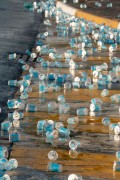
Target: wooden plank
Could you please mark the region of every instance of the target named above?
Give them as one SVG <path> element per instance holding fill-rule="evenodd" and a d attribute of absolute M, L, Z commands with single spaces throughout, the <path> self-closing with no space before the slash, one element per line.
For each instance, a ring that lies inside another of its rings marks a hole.
<path fill-rule="evenodd" d="M 101 98 L 101 100 L 103 100 L 105 102 L 111 102 L 110 97 L 111 96 L 115 94 L 119 94 L 120 91 L 118 90 L 110 90 L 110 95 L 107 97 L 102 97 L 100 96 L 101 90 L 95 90 L 83 89 L 85 90 L 81 89 L 74 89 L 70 90 L 61 92 L 48 93 L 44 93 L 44 96 L 45 98 L 50 99 L 57 99 L 57 97 L 61 94 L 63 94 L 65 96 L 66 102 L 67 100 L 76 101 L 85 101 L 89 102 L 88 101 L 90 102 L 91 99 L 94 98 Z M 42 96 L 43 94 L 40 94 L 40 93 L 36 91 L 37 92 L 33 92 L 29 93 L 29 98 L 38 98 Z"/>
<path fill-rule="evenodd" d="M 79 174 L 83 176 L 92 176 L 98 178 L 98 177 L 105 178 L 110 178 L 108 179 L 114 178 L 114 177 L 118 179 L 120 178 L 120 174 L 118 173 L 114 173 L 112 169 L 113 167 L 113 163 L 115 160 L 115 155 L 100 154 L 88 153 L 78 153 L 77 159 L 74 159 L 70 158 L 69 153 L 69 151 L 64 149 L 57 149 L 58 155 L 59 153 L 59 159 L 58 157 L 57 163 L 59 163 L 63 165 L 63 174 L 68 174 L 75 173 Z M 42 146 L 41 148 L 39 145 L 39 148 L 20 146 L 22 147 L 15 145 L 12 154 L 12 156 L 15 158 L 19 161 L 19 165 L 22 166 L 30 166 L 35 169 L 40 170 L 47 171 L 47 165 L 49 161 L 47 157 L 48 152 L 52 149 L 48 147 L 47 148 Z"/>
<path fill-rule="evenodd" d="M 112 123 L 116 123 L 120 121 L 119 104 L 115 104 L 111 102 L 110 97 L 115 94 L 119 94 L 120 90 L 109 90 L 109 97 L 101 97 L 101 90 L 97 89 L 92 90 L 86 89 L 76 89 L 64 90 L 62 86 L 60 92 L 55 92 L 40 94 L 38 86 L 40 80 L 32 80 L 32 85 L 33 91 L 30 93 L 26 103 L 31 103 L 37 105 L 39 111 L 35 112 L 24 112 L 24 117 L 21 121 L 21 142 L 15 144 L 11 156 L 17 159 L 19 163 L 19 166 L 24 167 L 24 168 L 28 166 L 33 169 L 40 170 L 47 172 L 47 165 L 49 161 L 47 155 L 49 151 L 53 149 L 57 151 L 59 155 L 57 162 L 63 165 L 63 174 L 67 174 L 75 173 L 80 174 L 83 176 L 99 178 L 103 178 L 113 179 L 115 178 L 120 179 L 120 173 L 113 173 L 113 163 L 115 159 L 115 152 L 119 150 L 119 136 L 115 136 L 109 131 L 109 127 L 105 127 L 102 123 L 102 118 L 106 116 L 110 117 Z M 81 72 L 86 71 L 91 78 L 92 76 L 92 72 L 90 69 L 90 65 L 99 65 L 105 62 L 109 63 L 109 67 L 111 67 L 110 62 L 110 58 L 108 55 L 108 50 L 106 51 L 98 52 L 93 55 L 87 57 L 88 62 L 84 62 L 87 66 L 80 70 L 75 70 L 75 72 L 71 72 L 68 68 L 51 68 L 43 69 L 39 63 L 34 63 L 31 58 L 25 55 L 25 59 L 30 66 L 34 67 L 40 73 L 45 73 L 43 74 L 51 73 L 62 74 L 66 73 L 67 74 L 71 73 L 73 76 L 80 76 Z M 65 127 L 69 128 L 71 131 L 71 136 L 64 145 L 59 144 L 58 139 L 54 140 L 52 144 L 46 143 L 46 139 L 45 135 L 46 134 L 42 135 L 37 132 L 37 122 L 44 119 L 49 120 L 53 120 L 56 122 L 62 121 Z M 79 123 L 72 126 L 68 125 L 67 120 L 70 117 L 77 116 L 76 109 L 83 106 L 89 108 L 90 102 L 92 98 L 101 98 L 103 101 L 103 110 L 99 113 L 95 113 L 84 116 L 78 117 L 80 121 Z M 58 111 L 52 113 L 48 112 L 47 107 L 47 103 L 53 101 L 57 102 L 57 97 L 62 94 L 65 96 L 66 102 L 72 106 L 70 113 L 66 114 L 59 114 Z M 61 42 L 57 36 L 52 36 L 47 39 L 46 43 L 50 43 L 50 48 L 55 47 L 58 53 L 62 53 L 66 50 L 70 48 L 66 39 L 61 38 Z M 78 150 L 78 155 L 75 159 L 71 157 L 68 144 L 70 139 L 75 139 L 81 142 L 81 146 Z M 51 61 L 47 54 L 43 56 L 39 56 L 47 60 Z M 84 64 L 81 57 L 75 59 L 75 62 L 81 62 Z M 40 103 L 40 98 L 45 98 L 45 104 Z M 19 90 L 16 94 L 16 98 L 19 98 L 20 93 Z M 112 55 L 120 56 L 118 52 L 116 52 Z M 36 53 L 35 46 L 31 51 Z M 63 57 L 60 61 L 64 63 L 65 59 Z M 22 73 L 22 76 L 27 74 L 28 71 Z M 52 19 L 53 27 L 55 27 L 55 23 Z M 108 71 L 105 71 L 103 73 L 107 75 Z"/>
<path fill-rule="evenodd" d="M 23 122 L 23 126 L 25 130 L 28 134 L 30 134 L 34 132 L 34 136 L 36 134 L 37 122 L 40 120 L 49 120 L 51 119 L 55 121 L 55 122 L 59 122 L 60 121 L 64 123 L 65 127 L 71 128 L 73 132 L 79 134 L 81 132 L 102 133 L 100 134 L 109 134 L 109 127 L 104 126 L 102 123 L 102 119 L 104 116 L 97 117 L 85 116 L 78 116 L 80 122 L 72 126 L 71 124 L 71 126 L 67 123 L 67 119 L 70 117 L 73 117 L 73 115 L 67 114 L 62 115 L 60 114 L 44 112 L 38 112 L 34 113 L 26 112 L 25 115 L 24 119 L 25 125 Z M 120 122 L 120 116 L 115 118 L 114 117 L 110 117 L 110 119 L 112 123 L 116 123 Z M 75 114 L 74 117 L 77 117 Z"/>

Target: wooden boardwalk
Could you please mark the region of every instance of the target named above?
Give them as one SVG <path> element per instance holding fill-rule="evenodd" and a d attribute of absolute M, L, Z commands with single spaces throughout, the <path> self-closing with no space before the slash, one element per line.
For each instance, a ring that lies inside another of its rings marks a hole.
<path fill-rule="evenodd" d="M 21 176 L 19 169 L 21 166 L 28 173 L 26 169 L 28 167 L 35 170 L 39 170 L 43 172 L 47 173 L 47 165 L 49 161 L 47 155 L 49 151 L 53 149 L 57 151 L 59 156 L 57 162 L 63 165 L 62 179 L 57 173 L 52 173 L 52 176 L 57 175 L 57 179 L 67 180 L 67 175 L 74 173 L 83 176 L 83 179 L 113 179 L 120 180 L 120 172 L 113 172 L 113 164 L 116 159 L 115 154 L 119 149 L 120 143 L 120 136 L 109 132 L 109 128 L 104 126 L 102 123 L 102 118 L 107 116 L 111 118 L 111 122 L 116 123 L 120 121 L 119 104 L 115 104 L 110 102 L 110 97 L 114 94 L 120 93 L 117 83 L 111 86 L 108 97 L 101 97 L 101 89 L 96 89 L 92 90 L 83 88 L 79 89 L 73 88 L 69 90 L 65 90 L 62 86 L 60 92 L 50 92 L 42 94 L 39 93 L 39 80 L 33 80 L 31 85 L 33 89 L 28 98 L 27 103 L 32 103 L 38 106 L 38 112 L 24 112 L 24 117 L 21 121 L 21 127 L 20 131 L 21 135 L 21 142 L 14 144 L 11 154 L 11 158 L 16 158 L 19 163 L 18 171 L 17 169 L 15 174 Z M 110 60 L 108 56 L 108 51 L 103 52 L 99 52 L 94 55 L 88 56 L 87 60 L 80 70 L 76 70 L 71 72 L 68 68 L 47 68 L 45 69 L 38 63 L 31 62 L 31 59 L 25 55 L 21 56 L 22 60 L 23 59 L 33 67 L 40 73 L 44 73 L 45 74 L 49 73 L 64 74 L 64 73 L 69 74 L 70 73 L 74 76 L 80 76 L 81 72 L 86 71 L 91 78 L 92 76 L 92 72 L 90 69 L 91 65 L 101 64 L 107 62 L 110 66 Z M 52 142 L 52 146 L 49 142 L 46 142 L 46 138 L 37 131 L 37 124 L 38 120 L 43 120 L 45 119 L 50 119 L 56 121 L 54 122 L 60 121 L 64 123 L 65 127 L 69 128 L 72 132 L 71 138 L 65 141 L 66 142 L 55 140 Z M 101 98 L 103 101 L 102 111 L 99 113 L 91 113 L 87 116 L 79 116 L 79 123 L 73 126 L 68 125 L 66 121 L 68 117 L 78 116 L 76 114 L 76 109 L 80 107 L 90 107 L 90 100 L 93 98 Z M 47 107 L 47 102 L 55 101 L 60 94 L 64 95 L 67 103 L 71 104 L 71 109 L 70 113 L 66 114 L 59 114 L 57 111 L 52 113 L 48 112 Z M 59 53 L 70 48 L 68 43 L 64 44 L 65 40 L 61 40 L 61 44 L 58 40 L 56 36 L 48 37 L 46 43 L 50 45 L 50 47 L 55 47 Z M 68 143 L 70 139 L 75 139 L 81 142 L 81 147 L 78 148 L 77 151 L 70 151 Z M 19 98 L 20 93 L 19 89 L 14 98 Z M 45 98 L 45 103 L 41 103 L 40 98 Z M 50 60 L 48 56 L 42 56 L 46 60 Z M 114 55 L 120 56 L 119 52 L 115 52 Z M 29 72 L 23 72 L 22 77 Z M 48 179 L 50 179 L 51 173 L 48 173 Z M 79 58 L 75 61 L 81 61 Z M 53 24 L 55 28 L 55 24 L 53 20 Z M 60 61 L 64 62 L 64 58 Z M 17 59 L 21 58 L 18 55 Z M 103 72 L 107 74 L 107 71 Z"/>
<path fill-rule="evenodd" d="M 81 0 L 77 3 L 73 3 L 73 1 L 71 0 L 67 0 L 67 4 L 69 4 L 71 6 L 83 11 L 84 12 L 90 13 L 101 17 L 110 19 L 118 21 L 120 21 L 119 17 L 117 16 L 119 15 L 120 1 L 114 0 L 109 0 L 111 1 L 106 0 L 102 1 L 89 0 L 85 1 L 86 0 Z M 83 9 L 81 8 L 80 7 L 81 4 L 86 4 L 87 6 L 88 7 L 84 9 L 83 7 Z M 100 7 L 95 6 L 95 3 L 98 2 L 102 4 L 102 6 Z M 111 7 L 107 7 L 107 3 L 108 4 L 111 3 L 112 3 L 113 6 Z"/>

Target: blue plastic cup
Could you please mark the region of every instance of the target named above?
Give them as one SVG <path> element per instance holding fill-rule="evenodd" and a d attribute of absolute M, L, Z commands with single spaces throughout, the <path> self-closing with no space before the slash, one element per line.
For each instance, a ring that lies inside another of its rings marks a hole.
<path fill-rule="evenodd" d="M 110 126 L 109 125 L 111 122 L 109 117 L 104 117 L 102 120 L 102 124 L 106 126 Z"/>
<path fill-rule="evenodd" d="M 113 64 L 119 64 L 120 62 L 120 58 L 116 57 L 114 57 L 110 59 L 110 62 Z"/>
<path fill-rule="evenodd" d="M 31 56 L 31 52 L 28 50 L 27 49 L 25 53 L 30 56 Z"/>
<path fill-rule="evenodd" d="M 47 165 L 48 171 L 55 172 L 62 172 L 62 165 L 60 164 L 55 163 L 52 162 L 48 163 L 48 167 Z"/>
<path fill-rule="evenodd" d="M 65 101 L 65 97 L 63 95 L 59 95 L 57 98 L 58 101 L 64 103 Z"/>
<path fill-rule="evenodd" d="M 8 154 L 7 147 L 1 146 L 0 146 L 0 158 L 4 158 L 8 155 L 7 152 Z"/>
<path fill-rule="evenodd" d="M 20 92 L 23 92 L 28 93 L 32 92 L 32 87 L 30 86 L 26 87 L 22 86 L 20 88 Z"/>
<path fill-rule="evenodd" d="M 8 59 L 11 60 L 15 60 L 17 55 L 15 54 L 17 53 L 12 53 L 14 54 L 9 54 Z"/>
<path fill-rule="evenodd" d="M 107 89 L 103 89 L 101 93 L 101 96 L 104 97 L 108 96 L 109 94 L 109 90 Z"/>
<path fill-rule="evenodd" d="M 40 57 L 38 57 L 37 60 L 37 62 L 41 63 L 44 62 L 44 59 Z"/>
<path fill-rule="evenodd" d="M 35 69 L 32 67 L 29 68 L 29 73 L 32 74 Z"/>
<path fill-rule="evenodd" d="M 119 161 L 120 159 L 120 151 L 117 151 L 116 153 L 116 157 Z"/>
<path fill-rule="evenodd" d="M 4 179 L 5 172 L 1 170 L 0 171 L 0 180 L 4 180 L 5 178 Z"/>
<path fill-rule="evenodd" d="M 31 56 L 29 56 L 33 59 L 35 59 L 37 57 L 36 53 L 31 53 Z"/>
<path fill-rule="evenodd" d="M 77 141 L 73 139 L 74 140 L 70 140 L 69 143 L 69 145 L 70 149 L 75 150 L 78 148 L 78 141 Z"/>
<path fill-rule="evenodd" d="M 39 74 L 39 79 L 40 81 L 44 81 L 46 78 L 45 74 Z"/>
<path fill-rule="evenodd" d="M 19 119 L 17 120 L 22 119 L 23 119 L 24 115 L 24 113 L 22 112 L 16 112 L 19 114 L 17 115 Z M 9 113 L 8 118 L 10 118 L 12 121 L 14 118 L 14 111 L 13 113 Z"/>
<path fill-rule="evenodd" d="M 101 111 L 101 105 L 95 104 L 91 104 L 90 107 L 90 111 L 93 112 L 97 112 Z"/>
<path fill-rule="evenodd" d="M 47 79 L 50 80 L 55 80 L 56 76 L 54 73 L 51 73 L 47 75 Z"/>
<path fill-rule="evenodd" d="M 47 92 L 47 86 L 44 84 L 39 84 L 39 93 L 43 93 Z"/>
<path fill-rule="evenodd" d="M 55 124 L 55 128 L 58 130 L 60 127 L 64 127 L 64 124 L 61 122 L 56 122 Z"/>
<path fill-rule="evenodd" d="M 65 114 L 69 112 L 70 110 L 70 105 L 66 103 L 61 103 L 59 106 L 59 113 L 62 114 L 62 113 Z"/>
<path fill-rule="evenodd" d="M 51 133 L 51 131 L 47 131 L 46 134 L 47 139 L 54 139 L 58 138 L 58 131 L 57 130 L 53 130 Z"/>
<path fill-rule="evenodd" d="M 48 104 L 48 111 L 55 111 L 57 108 L 57 103 L 55 102 L 51 102 L 49 103 Z"/>
<path fill-rule="evenodd" d="M 44 126 L 44 132 L 52 132 L 54 130 L 55 126 L 55 125 L 54 121 L 50 120 L 46 122 Z"/>
<path fill-rule="evenodd" d="M 8 83 L 9 86 L 17 86 L 18 85 L 18 81 L 16 80 L 9 80 Z"/>
<path fill-rule="evenodd" d="M 58 75 L 56 79 L 57 83 L 63 83 L 65 80 L 63 75 Z"/>
<path fill-rule="evenodd" d="M 77 115 L 80 116 L 87 116 L 88 114 L 88 108 L 83 107 L 78 109 L 77 110 Z"/>
<path fill-rule="evenodd" d="M 13 132 L 11 133 L 9 133 L 9 142 L 19 142 L 21 139 L 21 135 L 19 133 L 15 132 L 16 133 Z"/>
<path fill-rule="evenodd" d="M 71 89 L 71 83 L 70 82 L 66 82 L 64 85 L 64 89 Z"/>
<path fill-rule="evenodd" d="M 11 169 L 13 170 L 17 168 L 18 166 L 18 161 L 15 159 L 13 158 L 9 160 L 9 164 L 11 164 Z"/>
<path fill-rule="evenodd" d="M 92 100 L 91 98 L 91 103 L 94 104 L 102 105 L 103 103 L 101 99 L 99 98 L 93 98 Z"/>
<path fill-rule="evenodd" d="M 114 131 L 115 127 L 119 125 L 116 123 L 110 123 L 109 125 L 109 129 L 110 131 Z"/>
<path fill-rule="evenodd" d="M 61 62 L 57 62 L 56 60 L 55 65 L 55 67 L 60 68 L 64 67 L 63 66 Z"/>
<path fill-rule="evenodd" d="M 26 92 L 22 92 L 20 96 L 21 101 L 22 100 L 24 100 L 28 99 L 28 93 Z"/>
<path fill-rule="evenodd" d="M 73 125 L 79 123 L 79 118 L 77 117 L 71 117 L 67 119 L 67 123 Z"/>
<path fill-rule="evenodd" d="M 105 84 L 106 86 L 106 81 L 103 79 L 98 79 L 98 83 L 97 81 L 98 85 L 104 86 Z"/>
<path fill-rule="evenodd" d="M 118 172 L 120 172 L 120 161 L 114 161 L 113 167 L 113 171 Z"/>
<path fill-rule="evenodd" d="M 81 175 L 71 174 L 68 176 L 68 180 L 83 180 L 82 176 Z"/>
<path fill-rule="evenodd" d="M 22 70 L 25 71 L 29 70 L 29 66 L 30 65 L 26 64 L 22 66 Z"/>
<path fill-rule="evenodd" d="M 11 109 L 15 108 L 15 106 L 16 104 L 14 99 L 10 100 L 8 100 L 7 105 L 9 109 Z"/>
<path fill-rule="evenodd" d="M 23 80 L 18 82 L 19 85 L 24 87 L 25 88 L 29 86 L 31 82 L 30 80 L 25 80 L 27 81 Z"/>
<path fill-rule="evenodd" d="M 54 90 L 54 91 L 59 92 L 61 90 L 60 86 L 57 85 L 53 86 Z"/>
<path fill-rule="evenodd" d="M 87 71 L 86 73 L 85 71 L 81 73 L 82 78 L 83 77 L 87 77 L 88 76 Z"/>
<path fill-rule="evenodd" d="M 37 106 L 33 104 L 27 104 L 26 109 L 27 112 L 36 112 L 37 110 Z"/>
<path fill-rule="evenodd" d="M 26 81 L 27 80 L 31 80 L 32 76 L 31 74 L 26 74 L 28 75 L 23 76 L 23 80 Z"/>
<path fill-rule="evenodd" d="M 34 70 L 32 73 L 32 78 L 35 79 L 39 79 L 39 72 Z"/>
<path fill-rule="evenodd" d="M 91 65 L 91 70 L 94 71 L 96 71 L 96 66 L 94 64 L 92 67 Z"/>
<path fill-rule="evenodd" d="M 80 88 L 81 85 L 80 82 L 73 82 L 72 84 L 73 88 Z"/>
<path fill-rule="evenodd" d="M 70 130 L 64 127 L 59 127 L 61 128 L 58 128 L 59 135 L 62 136 L 69 136 L 70 134 Z"/>
<path fill-rule="evenodd" d="M 43 130 L 46 123 L 46 120 L 42 120 L 38 121 L 37 126 L 38 131 L 39 130 Z"/>
<path fill-rule="evenodd" d="M 25 65 L 25 63 L 23 59 L 19 59 L 18 62 L 23 65 Z"/>
<path fill-rule="evenodd" d="M 5 121 L 1 123 L 1 130 L 4 131 L 9 131 L 9 130 L 12 126 L 12 125 L 9 121 Z"/>
<path fill-rule="evenodd" d="M 118 125 L 116 125 L 114 129 L 114 134 L 116 135 L 120 135 L 120 126 Z"/>

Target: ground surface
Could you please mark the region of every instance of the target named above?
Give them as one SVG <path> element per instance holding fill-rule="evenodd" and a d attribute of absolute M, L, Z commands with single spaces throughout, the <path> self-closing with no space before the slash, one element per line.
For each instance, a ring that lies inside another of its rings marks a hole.
<path fill-rule="evenodd" d="M 78 8 L 78 9 L 86 12 L 93 13 L 95 15 L 97 15 L 102 17 L 106 17 L 110 19 L 115 19 L 119 21 L 120 21 L 120 16 L 118 19 L 118 15 L 120 15 L 120 1 L 116 0 L 102 0 L 104 1 L 97 0 L 99 1 L 91 0 L 79 0 L 79 2 L 75 4 L 74 4 L 72 0 L 67 0 L 67 4 L 71 5 L 73 7 Z M 99 2 L 102 3 L 102 7 L 97 7 L 95 6 L 95 2 Z M 80 6 L 82 4 L 87 4 L 87 8 L 85 9 L 81 9 Z M 113 5 L 113 7 L 112 8 L 108 8 L 105 6 L 109 3 L 112 3 Z"/>
<path fill-rule="evenodd" d="M 102 117 L 107 116 L 111 116 L 112 122 L 119 122 L 120 118 L 120 114 L 118 112 L 118 105 L 110 104 L 109 97 L 102 99 L 106 102 L 103 111 L 94 116 L 80 117 L 80 122 L 78 126 L 72 127 L 68 127 L 73 130 L 74 138 L 81 141 L 81 148 L 78 149 L 78 158 L 70 157 L 68 144 L 60 146 L 57 146 L 56 141 L 52 146 L 46 142 L 45 136 L 40 135 L 37 134 L 36 127 L 38 120 L 43 119 L 52 119 L 56 121 L 64 121 L 65 127 L 67 126 L 66 119 L 70 116 L 75 116 L 74 111 L 70 111 L 71 114 L 62 115 L 64 114 L 52 113 L 39 111 L 35 113 L 26 113 L 21 125 L 20 133 L 21 133 L 21 143 L 14 143 L 13 149 L 11 154 L 11 158 L 17 158 L 19 165 L 15 171 L 9 172 L 12 180 L 67 180 L 68 175 L 72 173 L 82 174 L 84 180 L 106 180 L 115 179 L 120 177 L 119 173 L 114 173 L 112 169 L 113 163 L 115 159 L 115 153 L 119 148 L 119 136 L 115 137 L 113 134 L 109 134 L 108 127 L 104 127 L 101 122 Z M 7 84 L 8 79 L 13 79 L 19 77 L 21 70 L 17 63 L 9 63 L 5 57 L 5 54 L 9 51 L 19 51 L 23 52 L 34 44 L 35 40 L 35 36 L 39 30 L 40 16 L 36 16 L 36 14 L 32 14 L 23 9 L 23 1 L 10 0 L 6 1 L 3 0 L 1 4 L 1 23 L 6 20 L 6 24 L 2 25 L 5 27 L 1 31 L 2 36 L 0 42 L 2 47 L 0 51 L 1 55 L 0 78 L 1 76 L 1 92 L 0 101 L 2 106 L 6 107 L 6 100 L 15 93 L 12 89 L 8 89 Z M 89 106 L 91 97 L 100 97 L 101 90 L 93 90 L 82 89 L 78 90 L 74 89 L 66 91 L 62 88 L 60 93 L 47 93 L 42 96 L 38 92 L 38 80 L 32 84 L 33 92 L 29 94 L 28 102 L 34 103 L 40 107 L 47 106 L 48 101 L 55 100 L 59 94 L 63 93 L 68 101 L 73 101 L 75 102 L 71 105 L 73 109 L 79 105 L 82 106 Z M 47 164 L 48 162 L 47 153 L 52 149 L 56 150 L 59 154 L 58 162 L 63 165 L 63 173 L 59 174 L 49 173 L 47 171 Z M 103 52 L 95 55 L 94 57 L 90 57 L 86 63 L 89 68 L 95 61 L 97 65 L 107 61 L 109 65 L 108 52 Z M 62 49 L 63 50 L 69 46 L 64 44 L 67 39 L 61 38 L 61 42 L 63 42 L 63 47 L 59 42 L 55 36 L 48 38 L 47 42 L 52 44 L 51 47 L 58 47 L 58 51 Z M 45 69 L 41 69 L 40 64 L 36 64 L 36 69 L 40 72 L 47 73 L 51 72 L 58 73 L 70 73 L 68 69 L 62 69 L 60 70 L 55 68 Z M 1 135 L 0 138 L 6 138 L 6 140 L 0 141 L 0 145 L 7 142 L 8 144 L 8 135 Z M 117 82 L 115 87 L 110 90 L 110 95 L 114 94 L 118 88 Z M 44 105 L 39 101 L 42 97 L 46 98 L 46 102 Z M 79 75 L 84 68 L 83 69 L 74 72 Z M 91 76 L 90 68 L 86 69 Z M 54 31 L 55 23 L 51 30 Z M 12 33 L 8 30 L 12 28 Z M 53 39 L 57 43 L 54 45 Z M 7 31 L 7 36 L 3 38 L 6 33 Z M 118 52 L 115 55 L 120 56 Z M 45 60 L 49 60 L 47 56 Z M 79 104 L 76 103 L 79 99 Z M 5 13 L 5 10 L 9 13 Z M 5 75 L 7 70 L 7 76 Z M 18 97 L 17 93 L 15 97 Z"/>
<path fill-rule="evenodd" d="M 6 102 L 14 93 L 14 89 L 12 90 L 11 91 L 7 85 L 8 80 L 11 79 L 17 79 L 20 75 L 21 71 L 21 67 L 18 63 L 14 62 L 8 62 L 7 55 L 8 52 L 17 52 L 15 51 L 25 52 L 25 50 L 32 47 L 35 41 L 36 34 L 38 33 L 39 27 L 40 22 L 41 24 L 42 16 L 40 15 L 34 14 L 24 9 L 24 4 L 25 0 L 1 0 L 0 3 L 0 106 L 2 109 L 2 113 L 0 119 L 0 121 L 4 119 L 5 118 L 7 114 L 6 109 Z"/>

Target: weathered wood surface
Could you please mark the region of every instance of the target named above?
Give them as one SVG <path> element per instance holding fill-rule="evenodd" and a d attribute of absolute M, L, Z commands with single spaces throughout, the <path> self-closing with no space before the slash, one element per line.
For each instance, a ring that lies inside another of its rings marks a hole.
<path fill-rule="evenodd" d="M 112 0 L 110 1 L 106 0 L 102 1 L 89 0 L 85 1 L 86 0 L 81 0 L 77 3 L 73 4 L 73 1 L 69 0 L 67 1 L 67 5 L 68 4 L 71 6 L 83 11 L 84 12 L 90 13 L 104 18 L 112 19 L 118 21 L 119 21 L 118 15 L 119 15 L 120 2 L 116 0 Z M 86 4 L 88 7 L 86 9 L 82 9 L 80 8 L 80 4 Z M 100 2 L 102 5 L 102 7 L 97 7 L 95 6 L 95 2 Z M 113 7 L 112 8 L 108 8 L 106 7 L 108 3 L 112 3 L 113 5 Z"/>
<path fill-rule="evenodd" d="M 114 88 L 111 87 L 109 96 L 102 98 L 100 94 L 101 90 L 98 89 L 94 90 L 83 89 L 78 89 L 64 90 L 62 87 L 60 92 L 52 92 L 41 94 L 38 91 L 38 87 L 39 81 L 32 81 L 33 92 L 29 93 L 28 103 L 32 103 L 38 105 L 38 111 L 34 113 L 24 112 L 24 117 L 21 121 L 21 127 L 20 131 L 21 135 L 21 142 L 17 143 L 14 143 L 13 149 L 11 154 L 11 158 L 15 158 L 19 161 L 19 166 L 18 170 L 14 171 L 12 175 L 18 179 L 22 177 L 28 180 L 32 175 L 35 180 L 39 179 L 39 172 L 43 172 L 47 175 L 46 179 L 58 179 L 67 180 L 67 175 L 74 173 L 82 175 L 84 179 L 120 179 L 120 173 L 113 172 L 113 163 L 116 159 L 115 152 L 119 150 L 120 142 L 120 136 L 115 135 L 109 132 L 109 128 L 102 125 L 102 117 L 107 116 L 111 117 L 111 121 L 116 123 L 120 121 L 119 104 L 113 104 L 110 100 L 110 96 L 114 94 L 120 93 L 117 83 L 113 84 Z M 66 127 L 68 127 L 72 132 L 71 139 L 75 139 L 81 142 L 81 147 L 75 152 L 71 152 L 68 145 L 69 140 L 64 144 L 59 144 L 56 139 L 52 144 L 46 142 L 46 138 L 39 133 L 36 128 L 38 120 L 42 120 L 44 119 L 51 119 L 55 121 L 62 121 Z M 71 116 L 76 116 L 76 108 L 81 107 L 89 107 L 91 98 L 95 98 L 93 97 L 98 97 L 102 99 L 104 103 L 103 106 L 103 110 L 99 113 L 94 113 L 87 116 L 83 116 L 79 117 L 80 122 L 74 126 L 68 126 L 66 119 Z M 72 108 L 69 114 L 58 114 L 58 112 L 51 113 L 47 111 L 47 103 L 51 101 L 56 101 L 58 95 L 62 94 L 66 97 L 66 102 L 70 103 Z M 63 172 L 59 175 L 56 173 L 47 173 L 47 165 L 49 161 L 47 156 L 48 152 L 53 149 L 56 150 L 60 156 L 56 162 L 63 164 Z M 86 70 L 91 77 L 92 73 L 89 67 L 93 64 L 101 64 L 104 62 L 109 62 L 108 51 L 104 53 L 99 53 L 95 56 L 88 57 L 88 61 L 86 62 L 87 66 Z M 42 69 L 39 63 L 35 63 L 35 69 L 42 73 L 71 73 L 68 68 L 64 69 L 50 68 Z M 70 48 L 68 44 L 64 45 L 61 42 L 60 47 L 55 45 L 58 51 L 64 47 Z M 75 70 L 75 76 L 80 74 L 84 69 L 80 70 Z M 41 104 L 39 100 L 41 98 L 45 98 L 45 104 Z M 20 94 L 18 89 L 18 91 L 14 97 L 18 98 Z M 115 52 L 114 55 L 120 56 L 119 52 Z M 23 72 L 22 76 L 28 73 L 29 72 Z M 55 39 L 56 35 L 50 38 Z M 54 47 L 54 43 L 52 43 L 51 47 Z M 26 60 L 26 56 L 21 57 Z M 45 57 L 47 61 L 48 56 Z"/>

